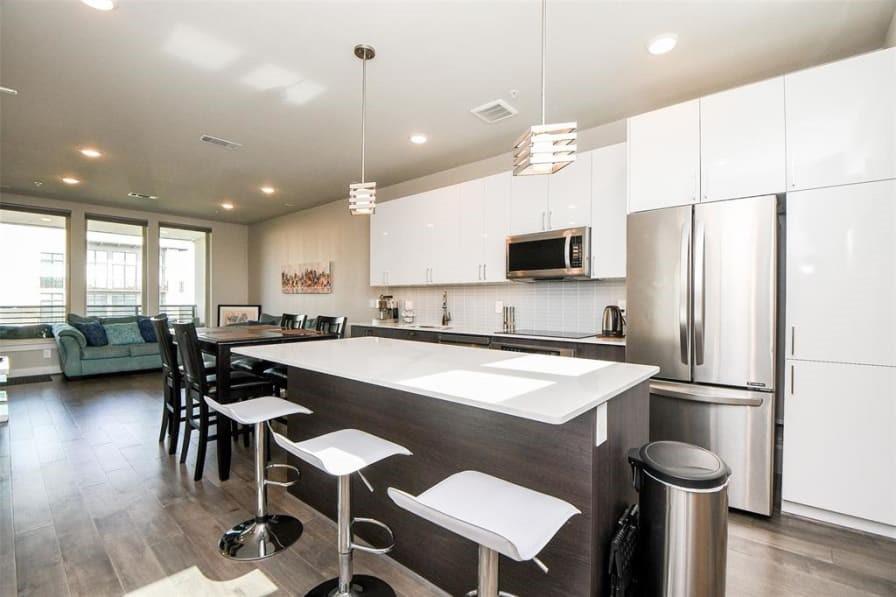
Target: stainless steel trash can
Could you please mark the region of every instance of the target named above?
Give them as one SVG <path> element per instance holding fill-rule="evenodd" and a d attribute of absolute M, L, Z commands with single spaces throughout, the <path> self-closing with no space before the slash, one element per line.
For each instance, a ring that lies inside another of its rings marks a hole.
<path fill-rule="evenodd" d="M 674 441 L 657 441 L 631 450 L 627 456 L 633 470 L 634 484 L 639 493 L 640 525 L 639 542 L 640 572 L 639 576 L 640 594 L 648 596 L 679 597 L 724 597 L 726 582 L 727 518 L 728 509 L 727 490 L 730 469 L 716 454 L 697 446 Z"/>

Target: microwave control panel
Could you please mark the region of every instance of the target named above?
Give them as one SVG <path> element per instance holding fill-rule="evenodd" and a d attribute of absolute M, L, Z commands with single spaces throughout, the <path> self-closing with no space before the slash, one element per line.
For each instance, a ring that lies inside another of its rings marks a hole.
<path fill-rule="evenodd" d="M 570 239 L 570 268 L 581 268 L 583 264 L 583 236 L 572 236 Z"/>

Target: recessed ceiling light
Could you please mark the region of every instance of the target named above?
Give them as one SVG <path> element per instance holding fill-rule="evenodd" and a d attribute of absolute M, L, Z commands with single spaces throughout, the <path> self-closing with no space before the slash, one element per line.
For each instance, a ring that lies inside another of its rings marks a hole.
<path fill-rule="evenodd" d="M 274 187 L 268 186 L 263 186 L 259 188 L 263 193 L 269 195 L 273 194 L 275 191 Z"/>
<path fill-rule="evenodd" d="M 62 182 L 69 185 L 76 185 L 80 183 L 80 180 L 76 178 L 70 177 L 62 177 Z"/>
<path fill-rule="evenodd" d="M 428 139 L 426 135 L 422 134 L 413 134 L 410 138 L 411 142 L 418 145 L 426 143 Z"/>
<path fill-rule="evenodd" d="M 234 204 L 230 202 L 224 202 L 220 204 L 220 207 L 226 210 L 230 210 L 234 209 Z"/>
<path fill-rule="evenodd" d="M 104 11 L 108 11 L 113 9 L 117 6 L 115 0 L 81 0 L 84 4 L 88 6 L 97 10 Z"/>
<path fill-rule="evenodd" d="M 96 149 L 92 148 L 83 148 L 79 150 L 82 155 L 89 158 L 98 158 L 102 156 L 102 153 Z"/>
<path fill-rule="evenodd" d="M 652 39 L 648 45 L 648 51 L 654 55 L 661 55 L 667 53 L 676 47 L 678 38 L 677 34 L 671 33 L 664 33 Z"/>

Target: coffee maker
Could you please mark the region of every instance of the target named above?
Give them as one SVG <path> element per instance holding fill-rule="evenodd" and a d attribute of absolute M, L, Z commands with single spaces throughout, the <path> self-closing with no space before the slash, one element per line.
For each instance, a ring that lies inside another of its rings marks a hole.
<path fill-rule="evenodd" d="M 377 301 L 377 321 L 386 323 L 398 321 L 398 301 L 391 295 L 380 295 Z"/>

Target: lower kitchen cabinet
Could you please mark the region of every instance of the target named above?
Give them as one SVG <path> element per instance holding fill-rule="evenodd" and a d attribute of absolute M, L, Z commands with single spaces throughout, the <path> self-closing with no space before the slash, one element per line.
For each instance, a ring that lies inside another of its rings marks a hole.
<path fill-rule="evenodd" d="M 786 369 L 782 486 L 783 509 L 790 512 L 787 502 L 896 527 L 896 374 L 896 368 L 887 367 L 789 360 Z"/>

